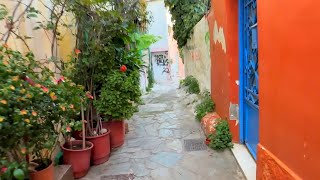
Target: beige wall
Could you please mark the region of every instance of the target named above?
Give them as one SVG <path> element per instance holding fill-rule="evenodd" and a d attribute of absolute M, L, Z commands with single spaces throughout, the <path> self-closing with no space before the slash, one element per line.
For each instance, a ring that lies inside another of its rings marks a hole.
<path fill-rule="evenodd" d="M 183 47 L 183 51 L 185 70 L 185 76 L 191 75 L 198 79 L 202 93 L 205 90 L 211 91 L 211 68 L 210 47 L 210 43 L 209 30 L 208 21 L 205 15 L 197 24 L 194 28 L 193 34 L 191 35 L 191 39 L 189 39 L 187 44 Z"/>

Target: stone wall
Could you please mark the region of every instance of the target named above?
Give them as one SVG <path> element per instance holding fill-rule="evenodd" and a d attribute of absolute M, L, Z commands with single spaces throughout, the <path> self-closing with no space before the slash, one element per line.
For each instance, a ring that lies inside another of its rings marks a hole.
<path fill-rule="evenodd" d="M 196 25 L 193 30 L 193 34 L 191 35 L 191 39 L 189 39 L 187 44 L 183 48 L 183 56 L 185 68 L 185 76 L 191 75 L 198 79 L 202 93 L 205 90 L 211 91 L 211 69 L 210 46 L 210 39 L 208 21 L 205 15 Z"/>

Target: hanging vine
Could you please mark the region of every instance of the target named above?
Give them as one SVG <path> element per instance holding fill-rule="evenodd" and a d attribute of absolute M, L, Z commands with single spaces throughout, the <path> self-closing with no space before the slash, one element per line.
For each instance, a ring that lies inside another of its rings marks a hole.
<path fill-rule="evenodd" d="M 169 9 L 172 15 L 172 20 L 174 24 L 173 27 L 174 34 L 174 38 L 177 40 L 179 48 L 183 47 L 187 42 L 187 41 L 190 37 L 193 28 L 201 19 L 207 12 L 210 7 L 210 1 L 208 0 L 165 0 L 165 4 Z"/>

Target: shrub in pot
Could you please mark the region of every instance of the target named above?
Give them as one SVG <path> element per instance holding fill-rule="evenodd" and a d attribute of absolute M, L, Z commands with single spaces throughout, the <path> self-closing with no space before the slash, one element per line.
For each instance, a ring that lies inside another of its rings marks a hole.
<path fill-rule="evenodd" d="M 105 127 L 110 129 L 111 133 L 111 147 L 113 148 L 121 146 L 124 142 L 125 130 L 124 120 L 131 118 L 134 113 L 138 110 L 137 106 L 140 101 L 141 92 L 139 85 L 139 79 L 140 75 L 138 70 L 125 72 L 117 70 L 115 70 L 106 78 L 106 85 L 102 87 L 101 94 L 99 100 L 96 100 L 95 103 L 98 113 L 103 114 L 104 119 L 108 122 L 103 123 Z"/>
<path fill-rule="evenodd" d="M 64 126 L 62 128 L 63 134 L 64 132 L 66 142 L 62 145 L 61 144 L 61 148 L 63 151 L 63 160 L 64 164 L 70 164 L 72 167 L 73 173 L 75 178 L 80 178 L 85 176 L 89 170 L 90 167 L 91 153 L 93 146 L 92 142 L 85 141 L 85 137 L 84 135 L 82 140 L 72 140 L 71 136 L 72 132 L 77 131 L 84 129 L 85 125 L 84 117 L 82 116 L 82 121 L 76 121 L 66 122 Z M 83 109 L 81 109 L 82 114 L 83 114 Z"/>
<path fill-rule="evenodd" d="M 85 134 L 85 139 L 93 144 L 93 146 L 91 158 L 91 163 L 95 165 L 101 164 L 109 160 L 111 147 L 110 149 L 110 130 L 103 128 L 101 120 L 101 118 L 97 116 L 96 112 L 93 107 L 93 103 L 94 102 L 90 101 L 86 113 L 86 120 L 87 118 L 86 128 L 84 128 L 85 133 L 79 135 L 83 137 Z M 89 93 L 87 91 L 87 97 L 88 97 L 93 100 L 94 97 Z"/>
<path fill-rule="evenodd" d="M 63 160 L 64 164 L 69 164 L 72 166 L 73 172 L 75 178 L 80 178 L 86 175 L 90 167 L 90 161 L 93 144 L 90 142 L 85 141 L 85 137 L 83 140 L 72 141 L 71 136 L 72 132 L 78 131 L 82 131 L 85 124 L 82 105 L 86 103 L 86 99 L 84 91 L 81 86 L 77 86 L 73 83 L 67 79 L 63 78 L 62 81 L 58 81 L 60 89 L 65 89 L 58 95 L 64 98 L 65 104 L 61 105 L 61 110 L 62 110 L 60 114 L 63 118 L 63 122 L 61 122 L 61 130 L 65 138 L 65 143 L 60 146 L 63 151 Z M 78 119 L 81 110 L 82 119 L 80 122 Z"/>
<path fill-rule="evenodd" d="M 0 153 L 1 157 L 0 168 L 1 168 L 0 177 L 6 179 L 22 179 L 26 178 L 37 179 L 37 174 L 45 173 L 48 180 L 53 179 L 53 168 L 51 159 L 50 159 L 53 148 L 56 141 L 57 133 L 54 128 L 53 123 L 59 115 L 55 115 L 57 109 L 53 103 L 54 99 L 49 94 L 49 89 L 36 83 L 41 80 L 38 75 L 33 69 L 38 68 L 32 52 L 24 56 L 19 52 L 11 50 L 0 46 L 0 100 Z M 41 70 L 43 78 L 47 73 L 47 69 Z M 44 111 L 42 105 L 45 105 L 51 111 Z M 37 80 L 32 82 L 31 78 Z M 54 84 L 51 80 L 51 85 L 54 86 Z M 53 119 L 48 120 L 49 117 Z M 54 93 L 54 89 L 51 93 Z"/>
<path fill-rule="evenodd" d="M 77 111 L 76 107 L 80 107 L 81 102 L 78 97 L 79 94 L 74 90 L 83 91 L 83 90 L 70 81 L 66 80 L 68 82 L 61 84 L 60 82 L 65 81 L 63 77 L 56 81 L 52 73 L 47 67 L 42 67 L 35 61 L 32 53 L 29 53 L 24 56 L 20 53 L 0 46 L 0 142 L 0 153 L 1 157 L 0 162 L 0 179 L 22 179 L 29 178 L 33 180 L 43 179 L 50 180 L 54 178 L 54 171 L 51 157 L 58 141 L 58 137 L 64 123 L 71 121 Z M 34 69 L 38 70 L 35 73 Z"/>

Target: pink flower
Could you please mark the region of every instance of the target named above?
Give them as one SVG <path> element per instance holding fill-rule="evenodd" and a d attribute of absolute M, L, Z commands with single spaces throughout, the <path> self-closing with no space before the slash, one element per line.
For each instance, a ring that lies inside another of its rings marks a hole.
<path fill-rule="evenodd" d="M 8 168 L 7 167 L 3 167 L 2 169 L 1 167 L 1 172 L 5 173 L 6 172 Z"/>
<path fill-rule="evenodd" d="M 92 93 L 88 92 L 86 94 L 87 98 L 92 99 L 93 101 L 94 97 L 90 94 Z"/>
<path fill-rule="evenodd" d="M 50 90 L 46 87 L 45 86 L 41 86 L 41 89 L 46 93 Z"/>
<path fill-rule="evenodd" d="M 71 127 L 68 125 L 66 128 L 66 132 L 71 132 Z"/>
<path fill-rule="evenodd" d="M 61 77 L 56 81 L 58 85 L 59 83 L 60 85 L 60 83 L 65 81 L 65 78 L 63 76 Z"/>
<path fill-rule="evenodd" d="M 30 85 L 35 86 L 35 85 L 34 81 L 27 76 L 23 77 L 23 79 L 24 80 L 30 84 Z"/>
<path fill-rule="evenodd" d="M 81 53 L 82 52 L 78 49 L 75 49 L 75 54 L 77 55 Z"/>
<path fill-rule="evenodd" d="M 26 154 L 27 151 L 26 148 L 21 148 L 21 152 L 22 154 Z"/>

